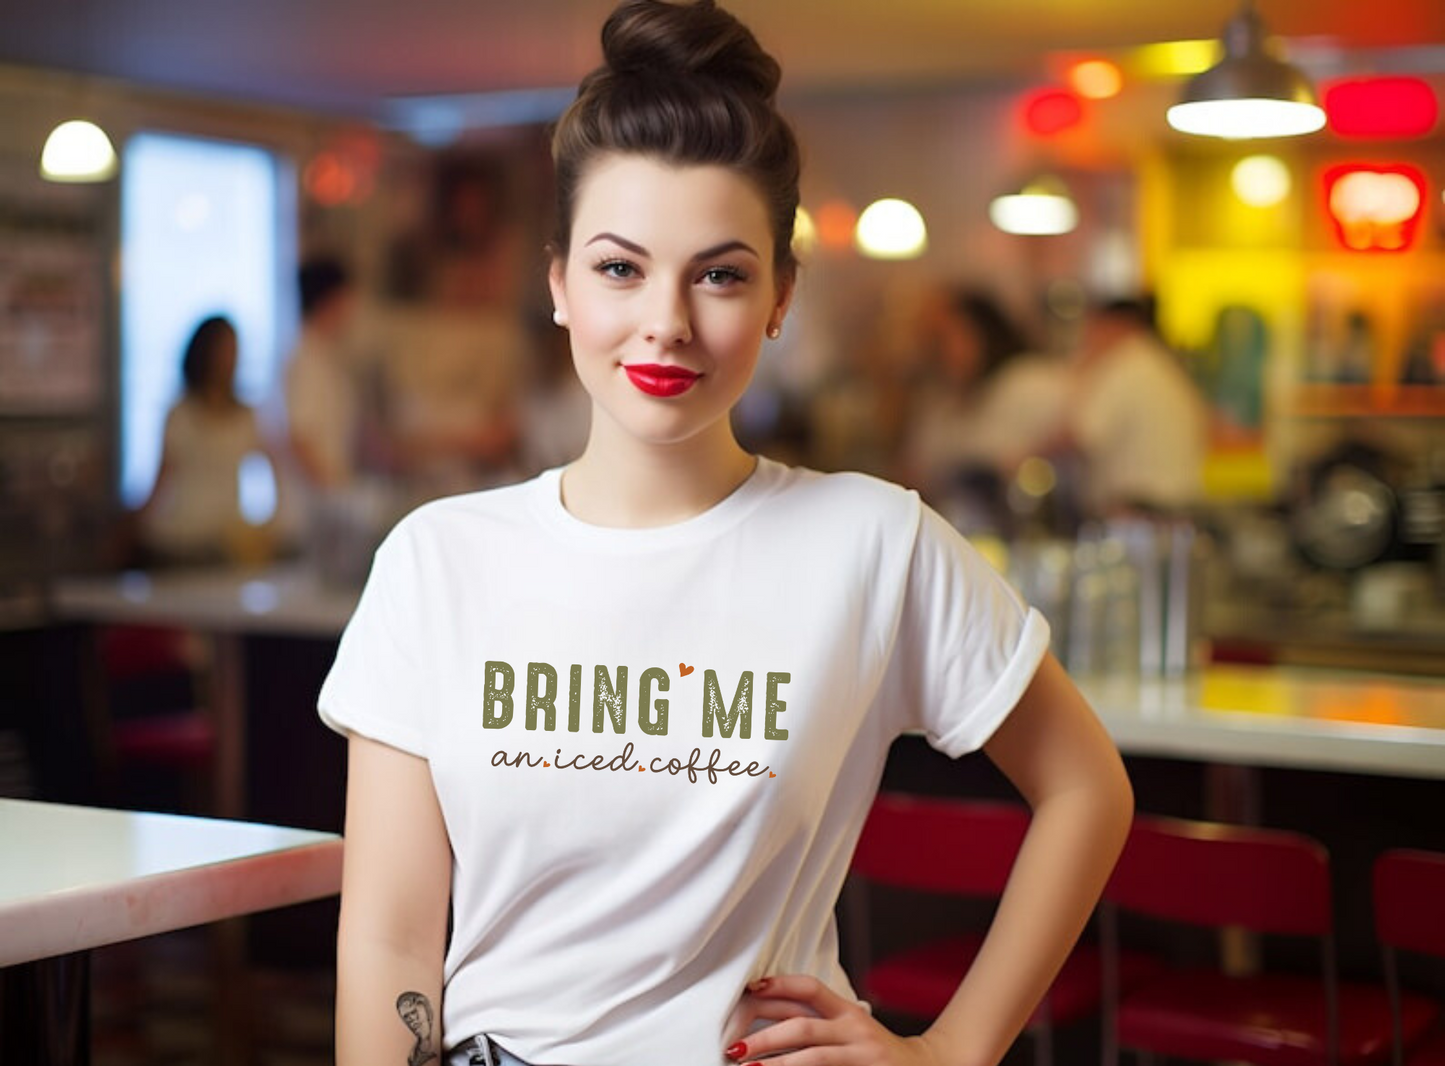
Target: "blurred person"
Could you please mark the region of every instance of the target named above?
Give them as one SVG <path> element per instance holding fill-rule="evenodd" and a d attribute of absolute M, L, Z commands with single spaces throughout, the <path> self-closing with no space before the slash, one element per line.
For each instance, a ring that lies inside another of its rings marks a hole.
<path fill-rule="evenodd" d="M 974 288 L 946 290 L 926 306 L 922 321 L 924 345 L 933 355 L 933 381 L 922 397 L 904 451 L 902 477 L 918 487 L 924 496 L 950 510 L 966 508 L 976 521 L 998 528 L 1003 522 L 1005 475 L 1023 459 L 1045 448 L 1060 431 L 1070 379 L 1064 361 L 1035 351 L 1026 333 L 992 295 Z"/>
<path fill-rule="evenodd" d="M 361 400 L 355 373 L 347 362 L 345 340 L 355 310 L 355 292 L 349 272 L 337 259 L 317 256 L 302 263 L 298 275 L 302 322 L 301 334 L 286 368 L 285 393 L 290 448 L 304 483 L 311 489 L 332 490 L 346 488 L 356 477 L 360 444 Z"/>
<path fill-rule="evenodd" d="M 187 343 L 182 362 L 183 395 L 166 417 L 160 467 L 150 496 L 137 516 L 142 546 L 148 557 L 160 562 L 189 563 L 217 563 L 246 554 L 244 539 L 256 527 L 242 513 L 240 488 L 241 466 L 248 456 L 258 454 L 273 459 L 260 434 L 254 410 L 235 397 L 234 382 L 238 351 L 237 331 L 229 319 L 213 315 L 198 324 Z"/>
<path fill-rule="evenodd" d="M 1206 403 L 1175 354 L 1164 343 L 1154 328 L 1152 301 L 1145 299 L 1119 299 L 1097 304 L 1086 313 L 1081 342 L 1073 367 L 1073 385 L 1063 443 L 1077 451 L 1083 460 L 1082 500 L 1087 511 L 1102 516 L 1132 511 L 1177 511 L 1198 503 L 1202 495 L 1202 470 L 1207 447 Z"/>

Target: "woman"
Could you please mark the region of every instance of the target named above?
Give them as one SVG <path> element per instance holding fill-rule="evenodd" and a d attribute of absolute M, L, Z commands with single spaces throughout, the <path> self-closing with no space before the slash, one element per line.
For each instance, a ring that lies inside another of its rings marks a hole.
<path fill-rule="evenodd" d="M 242 514 L 240 498 L 240 473 L 243 462 L 253 453 L 271 459 L 259 431 L 254 410 L 238 400 L 233 389 L 238 353 L 237 331 L 229 319 L 214 315 L 199 322 L 188 341 L 182 361 L 183 396 L 169 411 L 165 424 L 160 467 L 150 497 L 137 516 L 146 556 L 161 562 L 195 564 L 224 562 L 245 554 L 250 542 L 261 535 Z"/>
<path fill-rule="evenodd" d="M 559 210 L 549 285 L 594 413 L 588 442 L 577 460 L 524 484 L 431 503 L 402 521 L 383 546 L 319 702 L 324 720 L 351 736 L 338 975 L 338 1060 L 342 1065 L 488 1061 L 607 1066 L 768 1061 L 790 1066 L 996 1063 L 1014 1038 L 1086 919 L 1125 833 L 1131 800 L 1116 752 L 1047 649 L 1047 628 L 915 494 L 859 474 L 820 475 L 747 454 L 732 437 L 728 414 L 747 386 L 764 339 L 780 333 L 794 285 L 790 238 L 797 201 L 798 147 L 772 104 L 780 71 L 743 26 L 713 4 L 627 0 L 603 27 L 605 64 L 586 79 L 554 135 Z M 915 728 L 952 755 L 983 746 L 1035 807 L 1034 822 L 987 946 L 949 1009 L 923 1037 L 893 1036 L 854 998 L 838 963 L 832 911 L 892 738 Z"/>

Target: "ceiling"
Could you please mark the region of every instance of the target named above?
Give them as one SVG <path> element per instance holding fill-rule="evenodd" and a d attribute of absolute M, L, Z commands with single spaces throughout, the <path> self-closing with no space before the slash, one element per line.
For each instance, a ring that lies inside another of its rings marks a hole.
<path fill-rule="evenodd" d="M 380 117 L 389 98 L 571 85 L 598 60 L 597 30 L 614 0 L 0 0 L 0 63 L 81 71 L 160 88 L 367 117 Z M 958 81 L 1040 73 L 1050 52 L 1122 50 L 1146 42 L 1216 36 L 1238 0 L 732 0 L 728 5 L 785 64 L 785 90 L 794 92 Z M 1259 8 L 1273 33 L 1347 68 L 1445 67 L 1445 0 L 1259 0 Z"/>

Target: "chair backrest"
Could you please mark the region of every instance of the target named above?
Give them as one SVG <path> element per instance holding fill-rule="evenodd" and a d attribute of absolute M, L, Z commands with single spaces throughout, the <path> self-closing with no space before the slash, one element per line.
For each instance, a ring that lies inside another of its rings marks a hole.
<path fill-rule="evenodd" d="M 1375 924 L 1378 939 L 1387 946 L 1445 957 L 1445 854 L 1414 850 L 1392 850 L 1381 854 L 1376 860 L 1373 871 Z"/>
<path fill-rule="evenodd" d="M 1163 919 L 1208 926 L 1239 926 L 1265 933 L 1329 936 L 1332 923 L 1328 854 L 1317 841 L 1297 833 L 1217 823 L 1139 816 L 1135 821 L 1122 854 L 1103 896 L 1121 908 Z"/>
<path fill-rule="evenodd" d="M 986 801 L 932 798 L 880 793 L 876 798 L 855 851 L 851 870 L 870 881 L 895 887 L 974 896 L 998 895 L 1003 889 L 1030 822 L 1030 814 L 1023 805 Z"/>

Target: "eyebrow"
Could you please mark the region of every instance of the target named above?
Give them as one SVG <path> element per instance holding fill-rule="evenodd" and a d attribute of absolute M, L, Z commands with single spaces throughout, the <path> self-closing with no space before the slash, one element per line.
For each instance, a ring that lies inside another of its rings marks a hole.
<path fill-rule="evenodd" d="M 696 262 L 712 258 L 733 251 L 742 250 L 758 258 L 758 253 L 752 246 L 740 240 L 730 240 L 700 251 L 691 257 L 691 261 Z M 650 253 L 644 247 L 610 232 L 601 232 L 585 243 L 589 246 L 603 240 L 611 241 L 639 256 L 650 257 Z"/>

